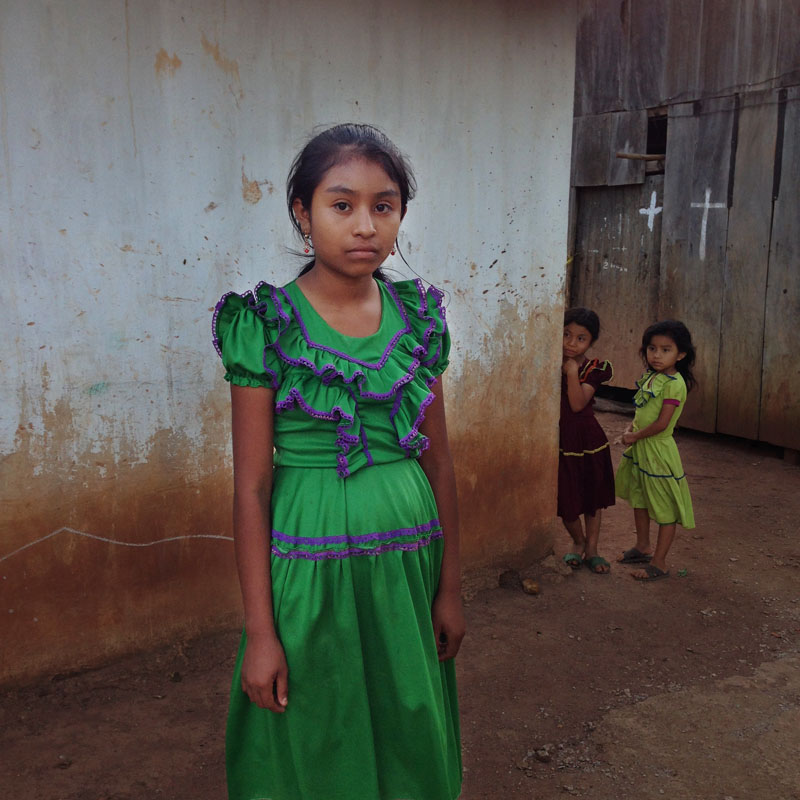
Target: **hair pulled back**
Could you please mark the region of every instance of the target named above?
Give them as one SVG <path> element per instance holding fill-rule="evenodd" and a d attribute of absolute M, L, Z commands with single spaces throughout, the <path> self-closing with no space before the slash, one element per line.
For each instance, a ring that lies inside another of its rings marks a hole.
<path fill-rule="evenodd" d="M 659 335 L 668 337 L 674 342 L 679 352 L 685 353 L 685 357 L 676 362 L 676 369 L 683 377 L 687 387 L 687 391 L 691 390 L 697 383 L 692 370 L 696 357 L 696 351 L 689 331 L 683 322 L 674 320 L 663 320 L 648 327 L 643 334 L 640 354 L 647 367 L 646 351 L 653 337 Z"/>
<path fill-rule="evenodd" d="M 327 172 L 333 167 L 356 158 L 361 158 L 379 165 L 399 188 L 401 200 L 401 215 L 405 214 L 408 202 L 413 199 L 416 192 L 416 182 L 410 164 L 407 159 L 391 140 L 378 128 L 369 124 L 353 123 L 343 123 L 327 129 L 313 136 L 295 158 L 290 168 L 286 186 L 286 194 L 288 210 L 293 227 L 302 236 L 301 226 L 294 213 L 293 204 L 299 199 L 305 209 L 310 210 L 314 192 Z M 307 272 L 313 265 L 313 260 L 306 264 L 300 274 Z M 380 269 L 373 275 L 379 279 L 386 280 Z"/>
<path fill-rule="evenodd" d="M 574 307 L 566 310 L 564 316 L 564 327 L 572 323 L 582 326 L 590 333 L 593 342 L 598 338 L 600 331 L 600 323 L 598 315 L 592 310 L 584 307 Z"/>

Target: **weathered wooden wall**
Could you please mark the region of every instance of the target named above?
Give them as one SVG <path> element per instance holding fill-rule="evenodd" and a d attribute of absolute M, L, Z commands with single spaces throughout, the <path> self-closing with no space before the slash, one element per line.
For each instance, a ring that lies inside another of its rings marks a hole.
<path fill-rule="evenodd" d="M 716 3 L 705 0 L 669 0 L 660 4 L 599 0 L 579 2 L 572 182 L 576 192 L 570 303 L 592 305 L 607 323 L 603 354 L 624 349 L 607 338 L 626 334 L 623 320 L 635 319 L 640 326 L 657 318 L 676 317 L 688 323 L 698 349 L 698 389 L 691 394 L 681 424 L 702 430 L 723 432 L 795 448 L 800 445 L 800 405 L 790 399 L 800 396 L 800 368 L 791 366 L 788 354 L 800 350 L 800 328 L 780 324 L 800 306 L 797 255 L 800 196 L 797 171 L 799 128 L 796 106 L 800 71 L 800 0 L 746 0 L 736 3 Z M 641 130 L 649 113 L 669 113 L 661 218 L 649 249 L 660 250 L 660 258 L 645 258 L 630 241 L 647 203 L 642 188 L 647 175 L 641 167 L 611 168 L 617 150 L 645 153 Z M 619 354 L 614 385 L 630 387 L 631 359 Z M 597 253 L 616 253 L 615 270 L 602 269 Z M 638 327 L 625 342 L 631 353 L 637 350 L 641 331 Z"/>

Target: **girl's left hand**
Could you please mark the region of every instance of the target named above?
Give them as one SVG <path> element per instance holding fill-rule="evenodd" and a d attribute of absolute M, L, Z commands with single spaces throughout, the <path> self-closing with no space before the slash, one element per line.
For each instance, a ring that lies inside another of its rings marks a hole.
<path fill-rule="evenodd" d="M 455 657 L 465 634 L 465 622 L 462 603 L 460 594 L 451 594 L 437 594 L 433 604 L 432 613 L 432 619 L 439 661 L 444 661 Z"/>
<path fill-rule="evenodd" d="M 626 445 L 630 445 L 634 443 L 636 439 L 632 431 L 627 431 L 621 435 L 621 439 L 622 443 Z"/>

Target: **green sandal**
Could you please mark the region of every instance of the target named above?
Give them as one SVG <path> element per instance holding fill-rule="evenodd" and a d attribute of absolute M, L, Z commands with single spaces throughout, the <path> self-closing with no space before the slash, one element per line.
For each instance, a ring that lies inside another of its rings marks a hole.
<path fill-rule="evenodd" d="M 609 562 L 599 555 L 597 555 L 583 559 L 583 563 L 593 574 L 600 575 L 605 575 L 610 574 L 610 566 Z M 607 571 L 598 570 L 598 568 L 603 566 L 609 567 Z"/>
<path fill-rule="evenodd" d="M 575 553 L 566 553 L 563 557 L 563 562 L 572 569 L 575 570 L 579 569 L 582 565 L 582 559 L 580 555 Z"/>

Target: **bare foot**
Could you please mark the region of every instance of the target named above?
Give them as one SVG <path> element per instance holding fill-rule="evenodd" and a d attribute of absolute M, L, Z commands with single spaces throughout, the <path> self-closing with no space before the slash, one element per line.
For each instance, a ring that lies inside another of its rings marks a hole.
<path fill-rule="evenodd" d="M 669 577 L 669 572 L 652 564 L 647 564 L 642 568 L 631 573 L 631 577 L 636 580 L 642 582 L 651 582 Z"/>

